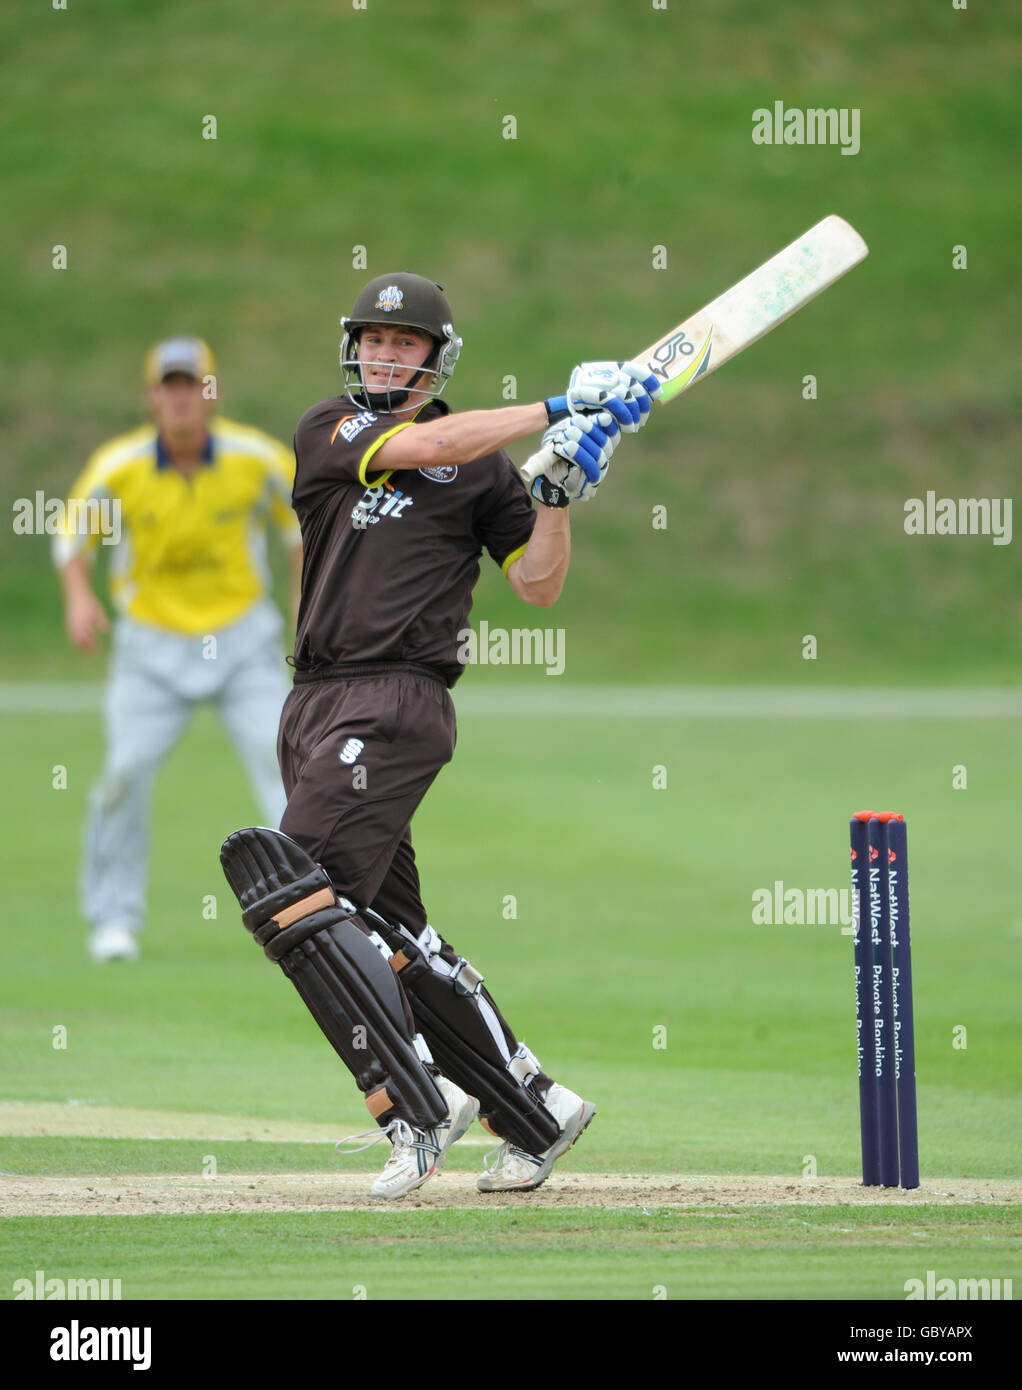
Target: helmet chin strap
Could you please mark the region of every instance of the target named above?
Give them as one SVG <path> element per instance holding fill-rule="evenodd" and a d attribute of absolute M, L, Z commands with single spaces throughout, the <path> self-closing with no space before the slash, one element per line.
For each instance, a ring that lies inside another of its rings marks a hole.
<path fill-rule="evenodd" d="M 405 389 L 381 392 L 370 392 L 363 386 L 362 391 L 356 393 L 357 398 L 370 410 L 376 413 L 390 413 L 402 407 L 407 402 L 408 393 Z"/>
<path fill-rule="evenodd" d="M 404 407 L 408 400 L 410 393 L 424 375 L 432 375 L 433 371 L 427 371 L 425 363 L 410 381 L 400 388 L 387 390 L 382 392 L 371 392 L 362 377 L 362 390 L 360 394 L 370 410 L 380 413 L 391 413 Z M 432 393 L 422 392 L 426 400 L 432 399 Z"/>

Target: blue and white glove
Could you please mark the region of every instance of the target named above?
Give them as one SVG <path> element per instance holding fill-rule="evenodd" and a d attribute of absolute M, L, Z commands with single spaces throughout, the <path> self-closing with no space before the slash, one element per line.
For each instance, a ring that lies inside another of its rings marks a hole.
<path fill-rule="evenodd" d="M 659 379 L 638 363 L 608 361 L 582 364 L 573 370 L 565 398 L 567 407 L 572 413 L 609 412 L 624 432 L 636 432 L 648 418 L 653 401 L 662 389 Z"/>
<path fill-rule="evenodd" d="M 620 440 L 619 428 L 611 418 L 604 427 L 597 423 L 596 416 L 575 416 L 550 426 L 541 439 L 540 454 L 546 460 L 543 470 L 534 478 L 530 494 L 546 506 L 563 507 L 574 501 L 592 498 L 607 472 L 611 458 Z"/>

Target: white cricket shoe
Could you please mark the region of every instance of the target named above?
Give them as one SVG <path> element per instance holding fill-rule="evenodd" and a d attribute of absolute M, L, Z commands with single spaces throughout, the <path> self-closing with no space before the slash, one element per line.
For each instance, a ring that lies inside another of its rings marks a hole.
<path fill-rule="evenodd" d="M 391 1122 L 384 1131 L 391 1140 L 392 1150 L 382 1171 L 370 1187 L 370 1194 L 374 1199 L 395 1200 L 420 1187 L 440 1169 L 440 1147 L 436 1137 L 437 1131 L 416 1129 L 400 1118 Z"/>
<path fill-rule="evenodd" d="M 140 952 L 135 932 L 130 926 L 114 923 L 100 926 L 94 929 L 89 939 L 88 952 L 94 962 L 107 962 L 120 960 L 133 961 L 138 960 Z"/>
<path fill-rule="evenodd" d="M 561 1135 L 553 1145 L 541 1154 L 531 1154 L 506 1141 L 486 1155 L 487 1167 L 477 1181 L 477 1190 L 484 1192 L 511 1190 L 530 1190 L 539 1187 L 549 1175 L 556 1160 L 574 1144 L 595 1115 L 595 1106 L 558 1083 L 553 1083 L 544 1103 L 561 1127 Z M 487 1161 L 495 1155 L 493 1164 Z"/>
<path fill-rule="evenodd" d="M 434 1079 L 448 1105 L 449 1117 L 447 1122 L 441 1125 L 434 1131 L 439 1140 L 439 1150 L 437 1172 L 443 1168 L 449 1150 L 454 1143 L 461 1139 L 478 1115 L 480 1104 L 476 1098 L 470 1096 L 442 1075 L 437 1075 Z"/>
<path fill-rule="evenodd" d="M 418 1188 L 442 1169 L 451 1145 L 461 1138 L 478 1114 L 479 1102 L 442 1076 L 436 1076 L 436 1083 L 448 1105 L 448 1120 L 433 1128 L 418 1129 L 401 1119 L 394 1119 L 385 1127 L 352 1138 L 373 1137 L 360 1149 L 338 1151 L 350 1153 L 359 1152 L 377 1142 L 385 1136 L 391 1140 L 392 1151 L 382 1171 L 370 1188 L 370 1196 L 379 1200 L 395 1200 Z"/>

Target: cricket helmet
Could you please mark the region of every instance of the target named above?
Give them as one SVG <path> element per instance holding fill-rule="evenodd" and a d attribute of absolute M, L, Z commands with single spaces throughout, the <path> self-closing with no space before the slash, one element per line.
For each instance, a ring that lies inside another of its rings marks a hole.
<path fill-rule="evenodd" d="M 385 413 L 403 407 L 411 394 L 426 399 L 440 396 L 453 373 L 463 343 L 454 330 L 452 309 L 441 286 L 424 277 L 408 272 L 395 272 L 373 278 L 357 295 L 351 314 L 340 319 L 344 333 L 340 347 L 340 364 L 347 394 L 354 403 Z M 435 353 L 403 389 L 369 392 L 361 374 L 362 359 L 359 354 L 359 340 L 362 329 L 371 324 L 396 324 L 417 329 L 431 335 Z M 426 380 L 422 386 L 417 385 L 425 375 Z"/>

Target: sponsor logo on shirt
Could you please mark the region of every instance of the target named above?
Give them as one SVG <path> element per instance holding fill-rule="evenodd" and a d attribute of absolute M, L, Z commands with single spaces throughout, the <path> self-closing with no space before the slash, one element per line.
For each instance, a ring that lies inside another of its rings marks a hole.
<path fill-rule="evenodd" d="M 441 483 L 448 483 L 453 481 L 458 472 L 458 466 L 434 466 L 419 468 L 417 472 L 432 480 Z"/>
<path fill-rule="evenodd" d="M 414 499 L 387 481 L 375 486 L 368 487 L 351 513 L 352 526 L 356 529 L 365 530 L 371 525 L 375 525 L 384 517 L 400 518 L 403 511 L 413 505 Z"/>
<path fill-rule="evenodd" d="M 338 422 L 331 440 L 333 442 L 339 432 L 347 442 L 352 442 L 363 430 L 376 422 L 378 418 L 373 412 L 364 411 L 354 416 L 342 417 Z"/>

